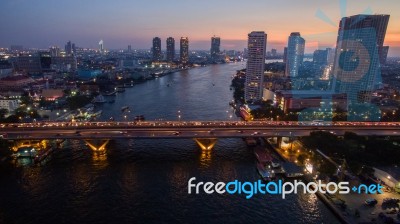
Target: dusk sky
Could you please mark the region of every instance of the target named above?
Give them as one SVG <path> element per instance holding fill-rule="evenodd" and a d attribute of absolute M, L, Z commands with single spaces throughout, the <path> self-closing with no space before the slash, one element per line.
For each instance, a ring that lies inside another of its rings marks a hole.
<path fill-rule="evenodd" d="M 220 36 L 222 49 L 231 49 L 242 50 L 246 46 L 247 34 L 255 30 L 265 31 L 268 35 L 267 49 L 277 48 L 280 53 L 287 43 L 287 39 L 291 32 L 299 31 L 306 40 L 306 52 L 310 53 L 317 48 L 334 47 L 340 18 L 356 14 L 390 14 L 390 19 L 385 44 L 390 46 L 390 56 L 400 56 L 400 5 L 398 0 L 350 0 L 346 1 L 334 0 L 240 0 L 149 0 L 145 1 L 129 0 L 67 0 L 0 0 L 0 47 L 9 47 L 13 44 L 19 44 L 28 47 L 46 48 L 53 45 L 63 48 L 66 42 L 70 40 L 80 47 L 96 48 L 100 39 L 104 40 L 105 49 L 126 49 L 129 44 L 136 49 L 150 49 L 153 37 L 157 36 L 162 38 L 162 49 L 165 49 L 165 39 L 170 36 L 175 37 L 177 48 L 179 50 L 179 38 L 184 35 L 189 37 L 191 50 L 210 48 L 210 36 L 215 35 Z"/>

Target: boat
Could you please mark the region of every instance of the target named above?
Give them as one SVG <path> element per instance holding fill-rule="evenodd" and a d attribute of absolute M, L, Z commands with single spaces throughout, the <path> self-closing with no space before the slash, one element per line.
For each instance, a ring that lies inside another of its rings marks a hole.
<path fill-rule="evenodd" d="M 254 149 L 254 153 L 258 161 L 259 162 L 263 164 L 269 164 L 271 163 L 273 159 L 271 155 L 270 155 L 268 151 L 266 151 L 263 147 L 259 146 L 258 146 Z"/>
<path fill-rule="evenodd" d="M 35 163 L 38 163 L 42 161 L 54 151 L 54 148 L 52 147 L 51 147 L 44 149 L 40 150 L 38 154 L 33 158 Z"/>
<path fill-rule="evenodd" d="M 100 110 L 96 112 L 92 114 L 91 113 L 91 117 L 96 117 L 102 114 L 102 110 Z"/>
<path fill-rule="evenodd" d="M 240 114 L 243 120 L 247 121 L 252 120 L 252 117 L 249 111 L 249 108 L 246 106 L 241 106 L 240 109 Z"/>
<path fill-rule="evenodd" d="M 144 121 L 145 119 L 144 115 L 139 115 L 135 116 L 135 119 L 133 120 L 138 121 Z"/>
<path fill-rule="evenodd" d="M 103 96 L 104 95 L 99 94 L 99 95 L 95 97 L 92 101 L 92 103 L 103 103 L 107 102 Z"/>
<path fill-rule="evenodd" d="M 26 157 L 30 158 L 34 158 L 37 154 L 38 153 L 36 149 L 36 148 L 28 146 L 20 146 L 22 147 L 18 147 L 18 148 L 15 154 L 14 154 L 16 158 L 26 158 Z"/>
<path fill-rule="evenodd" d="M 124 86 L 125 88 L 129 88 L 133 87 L 133 83 L 125 83 Z"/>
<path fill-rule="evenodd" d="M 112 91 L 107 91 L 102 94 L 105 96 L 115 96 L 116 94 L 116 90 Z"/>
<path fill-rule="evenodd" d="M 273 170 L 266 168 L 263 164 L 258 162 L 257 165 L 257 170 L 259 174 L 262 178 L 262 179 L 266 181 L 270 181 L 275 178 L 275 174 Z"/>
<path fill-rule="evenodd" d="M 129 110 L 129 106 L 123 106 L 121 109 L 122 112 L 124 112 L 128 110 Z"/>
<path fill-rule="evenodd" d="M 118 86 L 116 89 L 117 92 L 120 93 L 125 92 L 125 88 L 122 86 Z"/>

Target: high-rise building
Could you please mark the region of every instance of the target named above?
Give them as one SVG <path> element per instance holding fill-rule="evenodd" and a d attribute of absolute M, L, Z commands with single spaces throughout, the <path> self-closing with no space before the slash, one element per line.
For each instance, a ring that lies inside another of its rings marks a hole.
<path fill-rule="evenodd" d="M 336 53 L 333 73 L 335 78 L 333 88 L 336 92 L 345 93 L 350 104 L 355 103 L 366 103 L 370 102 L 375 85 L 375 81 L 380 72 L 380 60 L 383 54 L 383 44 L 390 15 L 355 15 L 342 18 L 339 25 Z"/>
<path fill-rule="evenodd" d="M 188 64 L 189 60 L 189 41 L 188 37 L 181 37 L 180 42 L 180 60 L 181 64 L 186 65 Z"/>
<path fill-rule="evenodd" d="M 60 51 L 59 47 L 55 46 L 53 46 L 49 48 L 51 57 L 59 57 L 60 55 Z"/>
<path fill-rule="evenodd" d="M 262 31 L 252 31 L 248 36 L 248 57 L 246 69 L 245 92 L 245 101 L 252 101 L 261 100 L 263 96 L 263 85 L 264 73 L 265 61 L 267 38 L 267 34 Z"/>
<path fill-rule="evenodd" d="M 305 45 L 305 40 L 301 37 L 299 32 L 292 32 L 288 39 L 287 55 L 286 60 L 286 64 L 285 75 L 291 77 L 297 77 L 299 69 L 303 62 Z"/>
<path fill-rule="evenodd" d="M 380 49 L 382 49 L 380 53 L 380 63 L 383 65 L 387 64 L 386 63 L 389 50 L 389 46 L 384 46 Z"/>
<path fill-rule="evenodd" d="M 243 53 L 243 58 L 246 59 L 248 58 L 248 49 L 246 48 L 244 48 Z"/>
<path fill-rule="evenodd" d="M 213 36 L 212 38 L 211 36 L 211 50 L 210 48 L 211 59 L 214 61 L 218 60 L 219 55 L 220 51 L 220 37 Z"/>
<path fill-rule="evenodd" d="M 283 59 L 283 63 L 287 63 L 287 47 L 284 47 Z"/>
<path fill-rule="evenodd" d="M 104 53 L 105 49 L 104 48 L 104 44 L 103 40 L 100 40 L 99 43 L 99 51 L 102 53 Z"/>
<path fill-rule="evenodd" d="M 72 55 L 73 51 L 72 49 L 72 45 L 71 41 L 68 41 L 66 45 L 65 46 L 65 51 L 66 55 Z"/>
<path fill-rule="evenodd" d="M 166 41 L 167 49 L 167 61 L 172 62 L 174 60 L 175 56 L 175 42 L 174 38 L 170 37 L 168 37 Z"/>
<path fill-rule="evenodd" d="M 75 43 L 72 43 L 72 53 L 75 54 L 76 54 L 76 47 Z"/>
<path fill-rule="evenodd" d="M 154 39 L 153 37 L 153 44 L 152 51 L 153 57 L 153 61 L 161 61 L 162 57 L 161 50 L 161 39 L 159 37 L 155 37 Z"/>
<path fill-rule="evenodd" d="M 327 65 L 328 61 L 328 50 L 315 50 L 313 54 L 313 63 L 316 65 L 322 66 Z"/>
<path fill-rule="evenodd" d="M 131 52 L 132 50 L 131 45 L 128 45 L 128 52 Z"/>
<path fill-rule="evenodd" d="M 334 62 L 335 54 L 335 49 L 330 48 L 326 48 L 327 52 L 327 63 L 329 66 L 333 66 Z"/>
<path fill-rule="evenodd" d="M 277 55 L 277 49 L 271 49 L 271 55 L 272 57 L 276 57 Z"/>

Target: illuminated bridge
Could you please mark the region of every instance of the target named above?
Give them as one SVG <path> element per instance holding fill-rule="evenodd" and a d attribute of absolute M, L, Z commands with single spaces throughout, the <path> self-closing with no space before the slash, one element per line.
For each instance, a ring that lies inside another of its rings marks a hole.
<path fill-rule="evenodd" d="M 142 139 L 163 138 L 167 139 L 184 138 L 191 138 L 195 140 L 201 148 L 211 149 L 218 138 L 272 137 L 285 137 L 306 136 L 315 131 L 327 131 L 337 135 L 344 135 L 345 132 L 351 132 L 361 135 L 394 136 L 400 136 L 400 122 L 296 122 L 274 121 L 253 121 L 249 122 L 239 121 L 146 121 L 144 122 L 47 122 L 27 123 L 1 124 L 0 131 L 0 138 L 11 140 L 32 140 L 55 139 L 80 139 L 85 140 L 92 149 L 98 150 L 104 148 L 108 141 L 112 139 Z M 94 146 L 94 140 L 103 142 L 98 146 Z"/>

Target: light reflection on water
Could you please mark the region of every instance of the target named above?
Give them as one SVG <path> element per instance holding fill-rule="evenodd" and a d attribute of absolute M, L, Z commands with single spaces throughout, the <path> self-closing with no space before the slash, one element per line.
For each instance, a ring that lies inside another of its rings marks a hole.
<path fill-rule="evenodd" d="M 187 181 L 194 176 L 199 181 L 227 182 L 236 180 L 255 182 L 260 178 L 256 171 L 254 156 L 241 139 L 219 139 L 213 150 L 201 151 L 192 139 L 160 140 L 123 140 L 111 141 L 104 153 L 93 152 L 80 140 L 67 140 L 61 149 L 56 151 L 48 162 L 42 166 L 18 166 L 10 164 L 0 170 L 0 221 L 19 223 L 58 223 L 62 222 L 77 223 L 251 223 L 259 222 L 278 223 L 337 223 L 336 219 L 322 203 L 313 195 L 291 195 L 284 200 L 274 195 L 257 195 L 250 199 L 245 199 L 244 195 L 187 194 Z M 231 77 L 237 69 L 244 68 L 244 63 L 231 65 L 218 65 L 184 71 L 170 75 L 135 86 L 118 95 L 114 103 L 101 105 L 98 109 L 103 109 L 103 119 L 111 117 L 122 119 L 120 108 L 126 105 L 133 109 L 128 118 L 143 113 L 148 120 L 161 119 L 177 120 L 179 110 L 183 120 L 226 120 L 232 93 L 229 89 Z M 168 88 L 167 83 L 172 83 Z"/>

